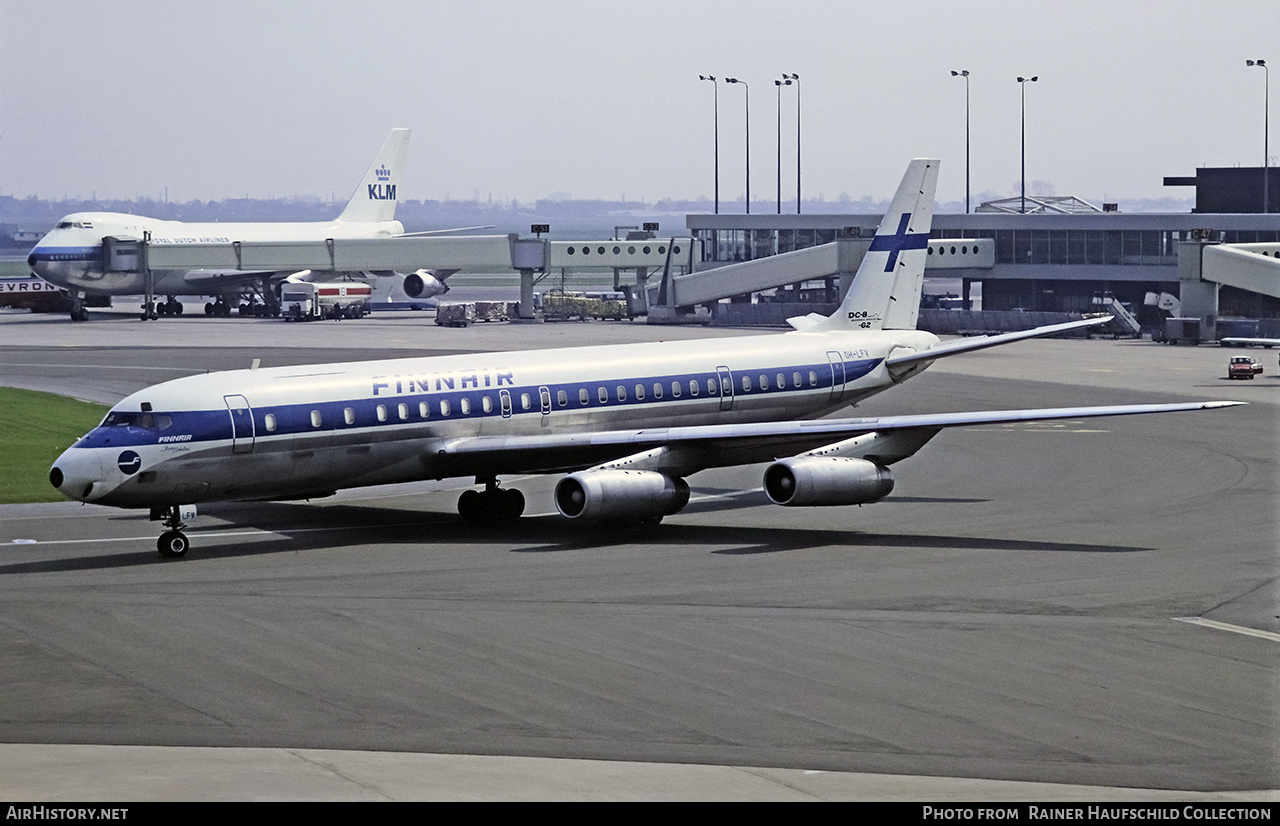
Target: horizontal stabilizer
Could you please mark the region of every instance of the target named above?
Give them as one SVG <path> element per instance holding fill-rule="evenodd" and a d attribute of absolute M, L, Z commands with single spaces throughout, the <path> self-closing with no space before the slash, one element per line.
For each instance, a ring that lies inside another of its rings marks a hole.
<path fill-rule="evenodd" d="M 926 350 L 888 357 L 884 362 L 891 372 L 903 371 L 910 366 L 961 353 L 980 350 L 1030 338 L 1042 337 L 1072 330 L 1102 325 L 1111 321 L 1112 317 L 1108 315 L 1088 318 L 1069 322 L 991 336 L 982 336 L 951 341 Z"/>
<path fill-rule="evenodd" d="M 790 317 L 786 321 L 793 329 L 801 331 L 812 328 L 828 318 L 817 313 L 810 313 L 805 316 Z"/>

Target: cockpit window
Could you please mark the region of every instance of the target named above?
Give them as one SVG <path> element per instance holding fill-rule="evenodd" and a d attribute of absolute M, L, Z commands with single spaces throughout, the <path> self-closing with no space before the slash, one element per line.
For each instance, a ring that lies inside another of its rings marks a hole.
<path fill-rule="evenodd" d="M 94 225 L 90 222 L 80 222 L 62 221 L 57 224 L 57 229 L 78 228 L 92 229 Z"/>
<path fill-rule="evenodd" d="M 62 221 L 57 224 L 57 229 L 63 229 L 70 228 L 73 226 L 72 222 L 66 221 Z"/>
<path fill-rule="evenodd" d="M 127 427 L 149 429 L 155 429 L 155 418 L 152 413 L 130 412 L 110 412 L 103 421 L 101 427 Z"/>

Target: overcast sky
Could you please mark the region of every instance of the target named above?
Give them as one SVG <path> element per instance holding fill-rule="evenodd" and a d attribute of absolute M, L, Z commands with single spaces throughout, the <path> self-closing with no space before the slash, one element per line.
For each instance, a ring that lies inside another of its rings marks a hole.
<path fill-rule="evenodd" d="M 1191 196 L 1191 190 L 1162 187 L 1163 175 L 1192 175 L 1197 166 L 1258 166 L 1263 156 L 1264 71 L 1244 65 L 1247 58 L 1269 59 L 1280 70 L 1280 3 L 1275 0 L 1057 0 L 928 0 L 884 2 L 701 0 L 468 2 L 291 0 L 120 0 L 0 0 L 0 194 L 24 197 L 167 197 L 171 200 L 310 195 L 346 200 L 391 127 L 410 127 L 413 135 L 401 199 L 532 199 L 557 194 L 580 198 L 689 198 L 713 194 L 713 85 L 697 78 L 706 73 L 745 80 L 751 92 L 751 186 L 754 199 L 774 199 L 777 186 L 778 79 L 783 72 L 801 75 L 804 196 L 887 198 L 912 156 L 942 158 L 939 201 L 962 201 L 965 187 L 965 83 L 949 71 L 970 70 L 974 198 L 1018 194 L 1020 75 L 1040 77 L 1026 87 L 1027 179 L 1093 201 Z M 719 85 L 721 200 L 741 199 L 744 188 L 744 88 Z M 796 92 L 782 89 L 782 190 L 794 199 Z"/>

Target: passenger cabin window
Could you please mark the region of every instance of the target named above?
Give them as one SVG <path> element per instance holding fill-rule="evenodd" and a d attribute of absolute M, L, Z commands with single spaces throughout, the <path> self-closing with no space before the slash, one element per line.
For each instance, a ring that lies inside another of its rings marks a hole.
<path fill-rule="evenodd" d="M 568 404 L 568 393 L 564 390 L 557 390 L 557 403 L 559 407 L 566 407 Z"/>
<path fill-rule="evenodd" d="M 799 389 L 802 385 L 802 375 L 798 372 L 793 372 L 793 386 Z"/>
<path fill-rule="evenodd" d="M 608 399 L 608 393 L 607 388 L 602 386 L 598 388 L 598 399 L 601 404 L 607 403 Z"/>
<path fill-rule="evenodd" d="M 699 395 L 700 386 L 697 380 L 690 380 L 688 384 L 689 390 L 691 396 L 696 397 Z"/>
<path fill-rule="evenodd" d="M 741 379 L 742 390 L 745 392 L 750 392 L 752 389 L 752 382 L 749 376 L 744 375 Z"/>
<path fill-rule="evenodd" d="M 674 398 L 681 398 L 681 384 L 677 381 L 673 381 L 671 385 L 671 391 Z"/>
<path fill-rule="evenodd" d="M 776 387 L 779 389 L 785 389 L 786 383 L 785 375 L 779 372 L 776 376 Z"/>
<path fill-rule="evenodd" d="M 642 401 L 645 399 L 645 387 L 641 384 L 637 384 L 635 387 L 635 396 L 637 400 Z"/>
<path fill-rule="evenodd" d="M 622 402 L 627 400 L 627 391 L 624 385 L 618 385 L 616 389 L 616 395 L 618 401 Z"/>
<path fill-rule="evenodd" d="M 408 405 L 405 403 L 400 403 L 397 410 L 399 419 L 403 421 L 408 419 L 409 415 Z"/>
<path fill-rule="evenodd" d="M 585 388 L 580 388 L 579 395 L 579 403 L 584 406 L 589 405 L 590 398 L 589 391 Z"/>
<path fill-rule="evenodd" d="M 526 392 L 521 394 L 520 398 L 522 411 L 531 409 L 531 398 L 530 394 Z"/>
<path fill-rule="evenodd" d="M 277 420 L 274 414 L 269 413 L 264 415 L 264 423 L 265 429 L 269 432 L 275 432 L 277 425 Z"/>
<path fill-rule="evenodd" d="M 809 382 L 810 386 L 817 386 L 817 373 L 814 371 L 809 371 Z"/>
<path fill-rule="evenodd" d="M 469 415 L 471 412 L 471 399 L 465 397 L 460 400 L 460 412 L 464 415 Z"/>
<path fill-rule="evenodd" d="M 311 425 L 316 428 L 321 428 L 322 422 L 321 414 L 319 410 L 312 410 L 310 414 Z"/>
<path fill-rule="evenodd" d="M 482 397 L 482 409 L 484 413 L 491 413 L 493 409 L 492 397 L 486 395 Z"/>
<path fill-rule="evenodd" d="M 429 418 L 429 405 L 424 401 L 419 403 L 419 414 L 421 418 Z"/>
<path fill-rule="evenodd" d="M 445 417 L 449 416 L 451 410 L 449 401 L 446 399 L 442 399 L 439 404 L 440 414 Z"/>
<path fill-rule="evenodd" d="M 387 421 L 388 415 L 387 407 L 383 404 L 376 405 L 376 413 L 378 422 L 383 422 Z"/>
<path fill-rule="evenodd" d="M 767 374 L 761 374 L 759 377 L 760 390 L 767 390 L 769 386 L 769 382 Z"/>
<path fill-rule="evenodd" d="M 348 407 L 344 409 L 344 422 L 348 425 L 352 425 L 355 421 L 355 416 L 353 408 Z"/>

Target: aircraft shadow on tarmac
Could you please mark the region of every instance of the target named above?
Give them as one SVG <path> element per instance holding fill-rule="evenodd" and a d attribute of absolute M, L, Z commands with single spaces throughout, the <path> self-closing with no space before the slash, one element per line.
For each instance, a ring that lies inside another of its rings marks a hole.
<path fill-rule="evenodd" d="M 471 523 L 451 513 L 361 505 L 331 505 L 320 509 L 297 503 L 253 503 L 210 506 L 206 513 L 222 520 L 222 524 L 192 532 L 191 561 L 314 551 L 365 545 L 414 544 L 425 546 L 459 544 L 505 546 L 510 553 L 552 553 L 629 545 L 702 548 L 719 555 L 752 555 L 834 547 L 866 552 L 879 548 L 921 548 L 1020 552 L 1129 553 L 1154 550 L 1143 547 L 991 537 L 916 533 L 867 533 L 855 529 L 681 524 L 678 520 L 659 525 L 575 523 L 558 516 L 531 516 L 509 523 Z M 183 563 L 158 557 L 150 540 L 138 540 L 136 548 L 111 552 L 0 565 L 0 575 L 107 569 L 144 565 Z M 731 497 L 703 499 L 691 503 L 684 513 L 702 513 L 751 507 L 762 503 L 764 494 L 755 493 Z M 916 497 L 888 498 L 885 502 L 968 503 L 986 500 Z M 142 525 L 150 524 L 132 515 L 125 517 Z M 262 531 L 248 538 L 245 531 Z"/>

